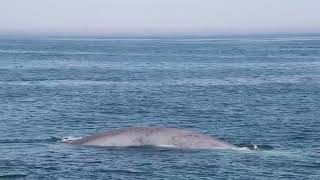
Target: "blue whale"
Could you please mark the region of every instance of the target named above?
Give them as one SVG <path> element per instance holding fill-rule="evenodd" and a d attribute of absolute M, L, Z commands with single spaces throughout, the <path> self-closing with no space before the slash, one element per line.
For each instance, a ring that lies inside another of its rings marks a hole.
<path fill-rule="evenodd" d="M 126 128 L 117 129 L 110 131 L 67 142 L 67 143 L 74 144 L 95 146 L 116 147 L 144 146 L 150 146 L 171 148 L 188 149 L 237 149 L 238 147 L 229 143 L 222 141 L 211 136 L 199 133 L 184 129 L 173 128 L 151 127 L 132 127 Z"/>

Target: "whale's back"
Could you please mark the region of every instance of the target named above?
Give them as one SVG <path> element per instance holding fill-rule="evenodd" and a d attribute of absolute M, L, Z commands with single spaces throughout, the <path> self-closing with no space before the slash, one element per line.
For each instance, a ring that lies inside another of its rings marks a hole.
<path fill-rule="evenodd" d="M 118 129 L 95 135 L 91 136 L 81 139 L 70 142 L 72 144 L 77 144 L 97 146 L 114 146 L 118 147 L 133 146 L 155 146 L 170 147 L 190 149 L 203 149 L 224 148 L 222 149 L 231 148 L 235 148 L 236 146 L 222 141 L 207 135 L 193 132 L 188 130 L 175 128 L 148 127 L 147 127 L 135 127 L 131 128 L 126 128 Z"/>

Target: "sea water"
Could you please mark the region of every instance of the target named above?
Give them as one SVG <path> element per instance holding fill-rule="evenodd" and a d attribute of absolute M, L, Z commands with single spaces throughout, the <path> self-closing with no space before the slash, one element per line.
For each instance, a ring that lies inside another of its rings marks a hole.
<path fill-rule="evenodd" d="M 114 38 L 92 37 L 0 37 L 0 178 L 13 179 L 320 179 L 320 35 L 305 35 L 293 36 L 275 35 L 270 36 L 213 37 L 203 38 Z M 187 150 L 167 148 L 101 148 L 70 145 L 60 142 L 66 139 L 78 138 L 116 128 L 152 126 L 184 128 L 214 136 L 230 143 L 245 147 L 258 147 L 257 151 L 217 150 Z"/>

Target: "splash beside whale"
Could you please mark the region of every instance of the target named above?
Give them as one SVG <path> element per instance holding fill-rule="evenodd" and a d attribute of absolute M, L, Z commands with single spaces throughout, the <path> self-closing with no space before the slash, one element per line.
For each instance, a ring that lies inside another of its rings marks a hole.
<path fill-rule="evenodd" d="M 103 133 L 98 134 L 80 139 L 67 142 L 67 143 L 74 144 L 95 146 L 118 147 L 143 146 L 150 146 L 171 148 L 188 149 L 238 149 L 239 147 L 204 134 L 193 132 L 189 130 L 174 128 L 150 127 L 133 127 L 127 128 L 117 129 Z"/>

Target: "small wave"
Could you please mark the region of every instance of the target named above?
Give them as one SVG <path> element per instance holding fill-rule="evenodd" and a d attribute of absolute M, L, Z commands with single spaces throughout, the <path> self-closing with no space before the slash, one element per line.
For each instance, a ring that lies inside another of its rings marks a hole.
<path fill-rule="evenodd" d="M 60 139 L 59 138 L 53 137 L 49 138 L 43 139 L 0 139 L 0 144 L 3 143 L 41 143 L 56 142 Z"/>
<path fill-rule="evenodd" d="M 51 143 L 62 142 L 64 143 L 72 141 L 79 139 L 81 139 L 81 137 L 78 137 L 69 136 L 60 138 L 56 137 L 52 137 L 43 139 L 0 139 L 0 144 L 21 143 Z"/>
<path fill-rule="evenodd" d="M 28 175 L 22 174 L 0 174 L 0 179 L 8 179 L 6 180 L 13 179 L 23 179 Z"/>
<path fill-rule="evenodd" d="M 252 150 L 247 147 L 238 147 L 236 148 L 232 148 L 235 150 L 245 150 L 243 151 Z"/>
<path fill-rule="evenodd" d="M 68 137 L 63 137 L 63 138 L 58 140 L 57 142 L 61 142 L 66 143 L 76 140 L 81 139 L 81 137 L 67 136 Z"/>
<path fill-rule="evenodd" d="M 236 146 L 240 147 L 237 149 L 242 150 L 271 150 L 275 148 L 269 145 L 264 145 L 248 144 L 237 144 Z"/>

